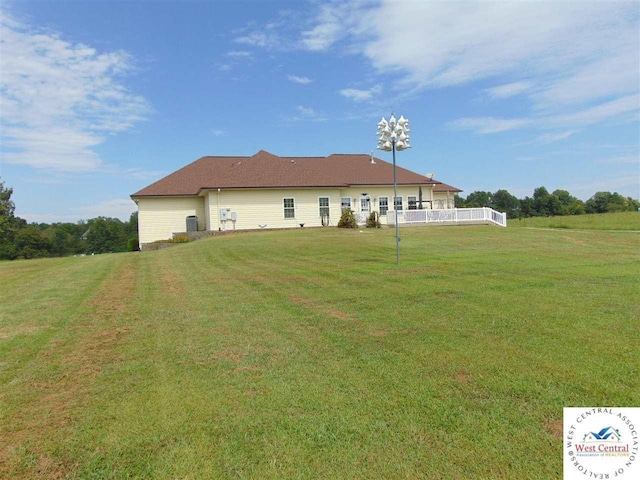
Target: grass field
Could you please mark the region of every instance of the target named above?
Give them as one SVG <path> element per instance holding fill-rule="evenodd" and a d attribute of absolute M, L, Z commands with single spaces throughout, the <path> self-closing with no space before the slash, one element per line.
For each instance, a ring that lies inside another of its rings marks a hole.
<path fill-rule="evenodd" d="M 546 228 L 598 230 L 629 230 L 640 231 L 640 212 L 633 212 L 626 212 L 568 216 L 546 217 L 538 217 L 518 219 L 509 219 L 508 222 L 509 227 L 523 227 Z"/>
<path fill-rule="evenodd" d="M 402 264 L 396 266 L 393 230 L 306 229 L 226 235 L 155 252 L 0 263 L 0 478 L 157 479 L 248 478 L 334 478 L 549 479 L 562 477 L 562 406 L 637 406 L 640 398 L 639 267 L 640 236 L 633 232 L 550 230 L 476 226 L 401 229 Z"/>

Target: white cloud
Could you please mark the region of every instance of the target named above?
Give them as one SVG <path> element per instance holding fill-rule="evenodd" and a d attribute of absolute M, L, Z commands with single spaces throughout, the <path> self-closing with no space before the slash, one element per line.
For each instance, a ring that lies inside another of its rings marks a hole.
<path fill-rule="evenodd" d="M 505 99 L 518 95 L 526 95 L 533 107 L 531 116 L 561 117 L 566 108 L 596 108 L 590 115 L 593 122 L 612 118 L 613 108 L 598 118 L 596 103 L 616 102 L 638 92 L 640 84 L 640 58 L 637 44 L 640 22 L 637 2 L 412 2 L 351 0 L 322 6 L 310 27 L 301 33 L 302 46 L 308 50 L 325 51 L 339 44 L 350 52 L 362 55 L 382 74 L 395 75 L 398 79 L 395 84 L 398 89 L 411 90 L 459 85 L 505 76 L 512 78 L 512 82 L 484 90 L 493 99 Z M 355 99 L 367 98 L 367 94 L 354 89 L 345 89 L 345 93 Z M 586 121 L 576 116 L 575 120 L 581 125 Z"/>
<path fill-rule="evenodd" d="M 21 213 L 20 216 L 29 222 L 45 223 L 60 222 L 68 222 L 75 223 L 81 220 L 86 220 L 101 216 L 105 217 L 118 218 L 124 221 L 129 219 L 131 214 L 137 210 L 136 204 L 130 199 L 113 199 L 100 202 L 96 204 L 85 205 L 80 207 L 71 208 L 68 213 L 61 214 L 51 213 L 46 214 L 32 213 Z"/>
<path fill-rule="evenodd" d="M 479 118 L 462 118 L 448 123 L 448 126 L 455 129 L 464 130 L 472 130 L 480 134 L 490 134 L 503 132 L 518 129 L 530 124 L 530 119 L 505 119 L 490 117 L 481 117 Z"/>
<path fill-rule="evenodd" d="M 636 153 L 634 154 L 624 155 L 612 157 L 607 158 L 600 161 L 600 163 L 607 164 L 633 164 L 637 166 L 640 165 L 640 153 Z"/>
<path fill-rule="evenodd" d="M 566 189 L 579 198 L 588 199 L 595 193 L 599 191 L 604 191 L 617 192 L 625 196 L 630 196 L 634 198 L 638 198 L 638 171 L 633 172 L 625 172 L 605 177 L 601 176 L 596 180 L 592 180 L 594 176 L 598 177 L 597 174 L 586 178 L 581 182 L 567 186 Z"/>
<path fill-rule="evenodd" d="M 577 131 L 573 130 L 564 131 L 555 133 L 547 133 L 540 135 L 536 138 L 529 142 L 523 143 L 520 145 L 544 145 L 549 144 L 566 139 L 573 135 Z"/>
<path fill-rule="evenodd" d="M 245 35 L 241 36 L 234 39 L 234 42 L 244 45 L 259 47 L 268 49 L 276 47 L 280 43 L 276 34 L 271 33 L 259 32 L 252 32 Z"/>
<path fill-rule="evenodd" d="M 315 117 L 316 113 L 313 108 L 300 105 L 297 107 L 297 111 L 303 115 L 309 117 Z"/>
<path fill-rule="evenodd" d="M 634 120 L 638 120 L 637 112 L 640 108 L 640 93 L 623 97 L 586 109 L 572 113 L 556 116 L 549 119 L 552 123 L 560 125 L 588 125 L 597 123 L 627 114 L 632 114 Z"/>
<path fill-rule="evenodd" d="M 293 75 L 287 75 L 288 80 L 294 83 L 296 83 L 305 85 L 311 83 L 313 80 L 305 76 L 302 77 Z"/>
<path fill-rule="evenodd" d="M 144 98 L 131 92 L 117 79 L 132 70 L 130 56 L 123 51 L 100 53 L 90 47 L 65 41 L 57 34 L 39 32 L 3 14 L 0 18 L 2 45 L 0 92 L 0 104 L 2 111 L 2 159 L 9 163 L 28 165 L 35 168 L 74 172 L 95 170 L 102 161 L 92 148 L 104 141 L 107 135 L 127 130 L 150 114 L 152 108 Z"/>
<path fill-rule="evenodd" d="M 333 3 L 321 6 L 320 12 L 315 21 L 315 26 L 311 29 L 303 32 L 301 42 L 304 49 L 311 51 L 324 51 L 331 47 L 335 42 L 344 37 L 347 33 L 344 23 L 348 20 L 349 16 L 344 4 Z"/>
<path fill-rule="evenodd" d="M 493 87 L 485 90 L 492 98 L 507 98 L 521 94 L 531 89 L 533 83 L 525 81 L 519 81 Z"/>
<path fill-rule="evenodd" d="M 353 100 L 357 102 L 365 101 L 374 98 L 382 92 L 382 85 L 377 85 L 367 90 L 359 89 L 355 89 L 351 88 L 340 90 L 340 94 L 345 97 Z"/>
<path fill-rule="evenodd" d="M 614 120 L 623 122 L 638 121 L 638 112 L 640 108 L 640 94 L 634 94 L 585 109 L 559 115 L 541 115 L 519 119 L 503 119 L 491 117 L 467 118 L 462 118 L 449 122 L 448 126 L 456 129 L 467 130 L 472 130 L 480 134 L 489 134 L 518 129 L 527 126 L 538 128 L 560 127 L 561 128 L 585 126 Z M 574 129 L 556 134 L 546 134 L 536 139 L 544 143 L 549 143 L 566 138 L 575 133 Z"/>
<path fill-rule="evenodd" d="M 242 58 L 244 57 L 248 57 L 252 56 L 252 53 L 248 51 L 231 51 L 227 53 L 228 58 L 229 57 L 238 57 Z"/>
<path fill-rule="evenodd" d="M 630 94 L 638 91 L 640 80 L 638 70 L 640 68 L 638 48 L 637 43 L 632 46 L 628 46 L 612 56 L 607 56 L 588 63 L 584 66 L 575 70 L 572 74 L 552 82 L 541 91 L 532 95 L 539 108 L 553 109 L 557 105 L 569 105 L 585 103 L 595 100 L 606 99 L 612 96 Z"/>
<path fill-rule="evenodd" d="M 296 114 L 286 116 L 281 118 L 281 123 L 284 125 L 289 125 L 294 123 L 303 122 L 323 122 L 327 120 L 326 116 L 318 112 L 314 108 L 301 105 L 296 106 Z"/>
<path fill-rule="evenodd" d="M 225 135 L 225 131 L 220 129 L 212 129 L 211 132 L 214 136 L 221 136 Z"/>
<path fill-rule="evenodd" d="M 460 84 L 504 73 L 537 75 L 551 72 L 562 75 L 596 56 L 603 58 L 637 41 L 637 8 L 631 3 L 605 2 L 406 2 L 400 9 L 397 2 L 385 1 L 364 19 L 371 24 L 368 33 L 371 37 L 363 52 L 379 70 L 404 71 L 409 82 L 425 85 L 451 85 Z"/>

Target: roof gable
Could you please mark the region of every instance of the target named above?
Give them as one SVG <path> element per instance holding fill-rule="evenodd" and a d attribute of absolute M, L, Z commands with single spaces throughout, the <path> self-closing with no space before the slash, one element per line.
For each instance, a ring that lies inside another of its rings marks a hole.
<path fill-rule="evenodd" d="M 333 154 L 327 157 L 280 157 L 262 150 L 250 157 L 220 156 L 206 156 L 199 159 L 135 193 L 131 197 L 154 196 L 174 196 L 197 195 L 202 189 L 275 188 L 318 187 L 345 187 L 353 185 L 389 185 L 393 183 L 393 165 L 380 159 L 364 154 Z M 401 167 L 397 167 L 397 185 L 439 185 L 439 182 Z"/>

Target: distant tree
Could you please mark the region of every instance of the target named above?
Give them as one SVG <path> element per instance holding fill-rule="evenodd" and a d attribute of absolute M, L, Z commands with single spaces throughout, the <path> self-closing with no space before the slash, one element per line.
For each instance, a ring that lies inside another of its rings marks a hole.
<path fill-rule="evenodd" d="M 0 178 L 0 259 L 15 259 L 18 254 L 15 244 L 15 237 L 18 231 L 27 224 L 24 220 L 14 215 L 15 209 L 15 205 L 11 198 L 13 192 L 13 188 L 6 188 L 3 181 Z"/>
<path fill-rule="evenodd" d="M 607 208 L 607 212 L 618 212 L 630 210 L 630 206 L 627 201 L 627 199 L 615 191 L 611 196 L 608 203 Z"/>
<path fill-rule="evenodd" d="M 574 201 L 566 207 L 566 213 L 569 215 L 578 215 L 585 214 L 586 212 L 584 201 L 577 199 Z"/>
<path fill-rule="evenodd" d="M 508 192 L 507 190 L 501 189 L 492 194 L 491 208 L 501 212 L 505 212 L 508 218 L 517 218 L 521 216 L 520 209 L 520 200 L 516 197 Z"/>
<path fill-rule="evenodd" d="M 128 236 L 126 229 L 126 225 L 118 219 L 102 217 L 91 219 L 88 223 L 87 246 L 87 251 L 93 253 L 99 253 L 122 252 L 127 250 Z"/>
<path fill-rule="evenodd" d="M 14 220 L 15 203 L 10 199 L 13 193 L 13 188 L 5 188 L 4 183 L 1 179 L 0 182 L 0 239 L 6 239 L 10 237 L 14 231 L 15 227 Z"/>
<path fill-rule="evenodd" d="M 37 225 L 29 225 L 19 230 L 15 237 L 15 245 L 18 257 L 27 259 L 47 257 L 51 255 L 52 247 L 52 243 L 44 234 Z"/>
<path fill-rule="evenodd" d="M 533 206 L 534 216 L 548 216 L 552 214 L 549 210 L 549 199 L 550 195 L 547 189 L 543 186 L 534 189 L 533 195 Z"/>
<path fill-rule="evenodd" d="M 585 204 L 586 213 L 606 213 L 608 210 L 608 205 L 610 201 L 612 194 L 609 192 L 596 192 Z"/>
<path fill-rule="evenodd" d="M 138 222 L 138 212 L 136 211 L 131 214 L 127 227 L 128 236 L 127 249 L 129 251 L 139 251 Z"/>
<path fill-rule="evenodd" d="M 534 201 L 531 197 L 526 196 L 525 198 L 520 200 L 520 212 L 523 217 L 530 217 L 535 216 Z"/>
<path fill-rule="evenodd" d="M 468 195 L 465 201 L 465 207 L 487 207 L 491 206 L 492 202 L 492 192 L 474 191 Z"/>
<path fill-rule="evenodd" d="M 52 255 L 57 256 L 63 256 L 82 253 L 86 253 L 86 243 L 81 238 L 85 230 L 84 225 L 69 223 L 56 223 L 49 226 L 43 233 L 51 240 L 52 246 Z"/>
<path fill-rule="evenodd" d="M 455 194 L 454 199 L 454 206 L 457 208 L 462 208 L 466 206 L 465 198 L 459 195 L 460 194 Z"/>
<path fill-rule="evenodd" d="M 129 221 L 127 227 L 127 231 L 130 237 L 131 236 L 138 236 L 138 212 L 136 211 L 132 213 L 131 213 Z"/>

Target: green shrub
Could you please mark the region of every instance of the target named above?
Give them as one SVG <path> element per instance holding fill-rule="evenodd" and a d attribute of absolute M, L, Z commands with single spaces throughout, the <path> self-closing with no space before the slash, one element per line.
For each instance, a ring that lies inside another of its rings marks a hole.
<path fill-rule="evenodd" d="M 176 235 L 171 239 L 171 243 L 188 243 L 190 240 L 188 236 L 186 235 Z"/>
<path fill-rule="evenodd" d="M 338 228 L 357 228 L 357 224 L 355 216 L 353 210 L 349 209 L 345 209 L 341 216 L 341 217 L 338 223 Z"/>
<path fill-rule="evenodd" d="M 170 239 L 167 239 L 157 240 L 151 243 L 188 243 L 190 240 L 188 236 L 186 235 L 177 235 Z"/>
<path fill-rule="evenodd" d="M 373 210 L 367 219 L 366 226 L 368 228 L 381 228 L 381 224 L 379 220 L 379 216 L 377 212 Z"/>
<path fill-rule="evenodd" d="M 127 247 L 128 251 L 138 251 L 139 249 L 139 240 L 138 236 L 134 236 L 128 239 Z"/>

